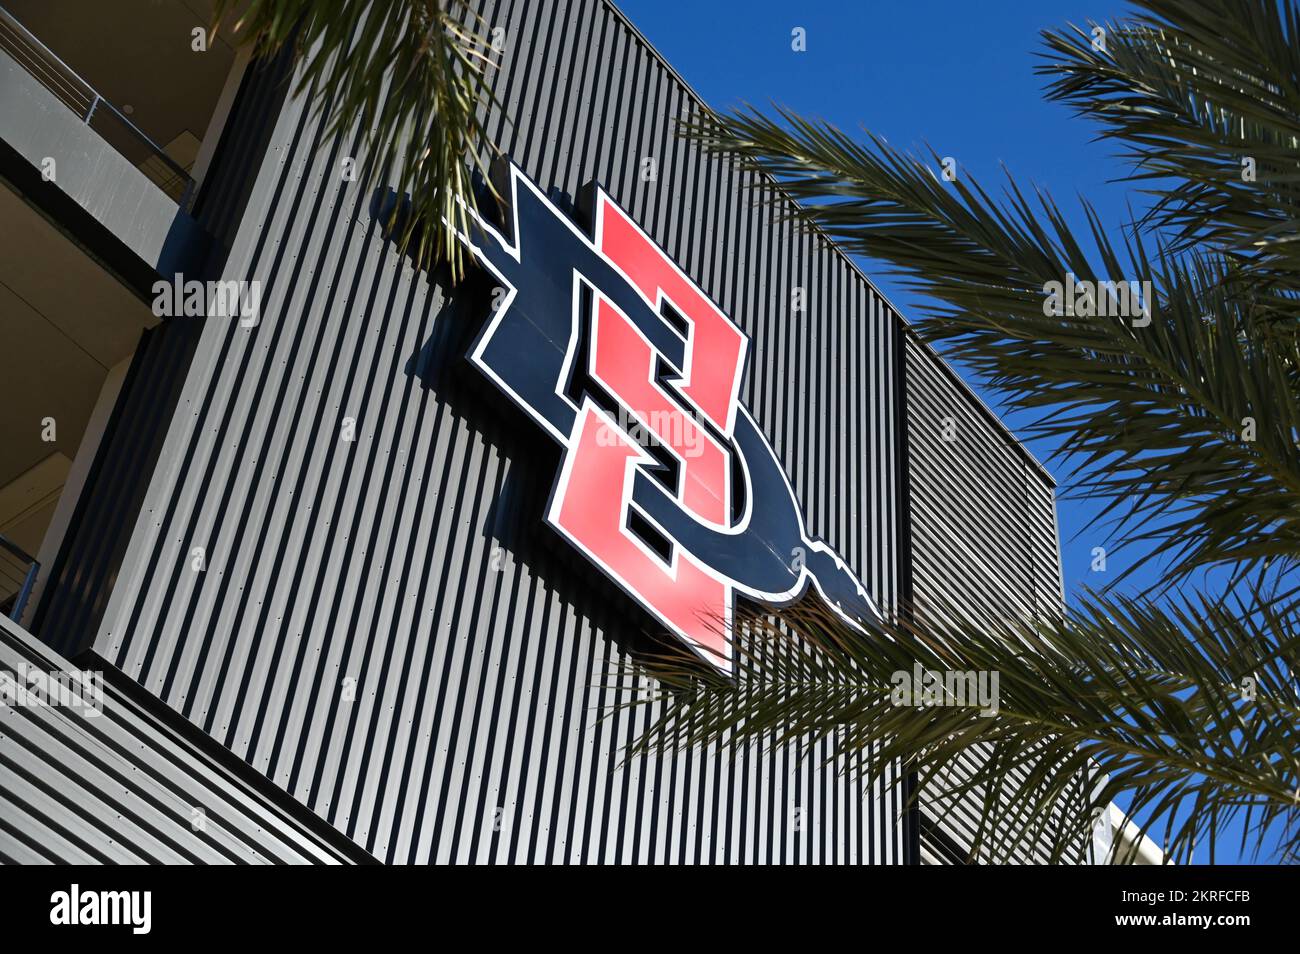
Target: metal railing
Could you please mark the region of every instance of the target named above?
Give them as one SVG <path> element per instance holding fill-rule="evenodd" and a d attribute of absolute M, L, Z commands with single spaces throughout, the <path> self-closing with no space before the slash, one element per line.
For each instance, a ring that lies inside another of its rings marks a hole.
<path fill-rule="evenodd" d="M 35 559 L 11 541 L 0 535 L 0 612 L 15 621 L 20 621 L 36 580 L 40 565 Z"/>
<path fill-rule="evenodd" d="M 4 8 L 0 6 L 0 49 L 9 56 L 168 195 L 185 211 L 193 194 L 194 182 L 188 172 L 142 131 L 120 110 L 101 95 L 38 39 Z"/>

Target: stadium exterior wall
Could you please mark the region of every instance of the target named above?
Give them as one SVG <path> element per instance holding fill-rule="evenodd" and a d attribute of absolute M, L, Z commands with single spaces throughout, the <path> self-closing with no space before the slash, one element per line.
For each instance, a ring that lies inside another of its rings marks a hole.
<path fill-rule="evenodd" d="M 167 348 L 165 338 L 143 349 L 115 414 L 121 437 L 102 448 L 90 494 L 114 506 L 84 506 L 38 614 L 39 636 L 78 663 L 107 665 L 248 764 L 301 806 L 380 861 L 904 862 L 918 860 L 916 827 L 902 808 L 903 779 L 885 779 L 864 794 L 854 777 L 800 745 L 624 759 L 623 747 L 654 717 L 652 708 L 616 709 L 643 688 L 632 664 L 648 617 L 555 542 L 542 520 L 556 455 L 515 409 L 492 397 L 464 360 L 483 313 L 478 298 L 399 257 L 372 214 L 374 197 L 340 174 L 342 159 L 359 157 L 355 131 L 331 138 L 304 101 L 284 95 L 284 70 L 261 68 L 247 75 L 197 215 L 221 245 L 220 277 L 262 283 L 258 325 L 211 319 Z M 810 530 L 842 555 L 881 609 L 983 598 L 992 580 L 1015 604 L 1043 609 L 1061 601 L 1051 481 L 837 247 L 796 229 L 746 187 L 754 174 L 703 154 L 673 131 L 701 101 L 613 5 L 602 0 L 478 3 L 484 27 L 505 31 L 488 128 L 498 147 L 563 208 L 591 181 L 599 183 L 749 337 L 751 353 L 740 393 L 786 470 Z M 969 419 L 973 439 L 934 445 L 938 417 Z M 340 438 L 344 418 L 355 419 L 355 441 Z"/>

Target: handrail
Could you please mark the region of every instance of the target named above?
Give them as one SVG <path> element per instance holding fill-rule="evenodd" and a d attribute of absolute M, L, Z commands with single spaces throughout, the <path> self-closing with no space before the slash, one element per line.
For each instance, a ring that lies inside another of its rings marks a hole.
<path fill-rule="evenodd" d="M 39 562 L 11 541 L 0 534 L 0 551 L 6 551 L 17 559 L 20 568 L 24 569 L 23 579 L 8 613 L 9 617 L 16 622 L 21 621 L 26 605 L 33 589 L 40 569 Z"/>
<path fill-rule="evenodd" d="M 190 174 L 112 103 L 105 98 L 4 8 L 0 7 L 0 37 L 0 48 L 11 54 L 16 62 L 89 126 L 99 110 L 105 109 L 134 137 L 168 168 L 185 185 L 177 202 L 186 211 L 195 183 Z M 78 94 L 88 102 L 84 108 L 74 97 Z M 61 82 L 72 89 L 58 89 L 57 82 Z"/>

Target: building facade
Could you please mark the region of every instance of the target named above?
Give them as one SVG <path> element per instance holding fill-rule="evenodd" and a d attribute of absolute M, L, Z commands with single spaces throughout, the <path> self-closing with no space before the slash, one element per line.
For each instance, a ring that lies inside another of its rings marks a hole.
<path fill-rule="evenodd" d="M 10 447 L 0 524 L 15 556 L 0 649 L 44 667 L 105 672 L 104 715 L 89 726 L 118 740 L 51 743 L 53 710 L 0 709 L 0 858 L 7 860 L 261 860 L 423 862 L 935 862 L 968 860 L 973 816 L 903 811 L 906 778 L 881 779 L 867 792 L 812 745 L 625 758 L 624 748 L 654 719 L 654 707 L 622 707 L 647 689 L 635 661 L 665 602 L 568 537 L 555 503 L 557 474 L 576 453 L 472 361 L 492 314 L 482 277 L 454 286 L 399 255 L 384 231 L 378 196 L 344 171 L 366 161 L 355 130 L 332 137 L 307 102 L 289 93 L 290 65 L 228 49 L 184 50 L 192 110 L 150 119 L 147 75 L 133 78 L 40 4 L 6 0 L 0 48 L 0 144 L 11 274 L 5 276 Z M 744 337 L 732 404 L 773 456 L 798 507 L 800 540 L 827 553 L 793 588 L 856 580 L 866 604 L 882 615 L 974 605 L 1043 613 L 1062 604 L 1052 480 L 838 248 L 781 220 L 781 207 L 754 201 L 754 174 L 701 152 L 674 132 L 702 103 L 618 9 L 604 0 L 481 1 L 480 27 L 503 38 L 487 127 L 494 142 L 583 249 L 595 242 L 583 197 L 606 195 L 685 290 Z M 257 286 L 255 315 L 155 315 L 156 283 L 180 277 Z M 205 24 L 182 4 L 123 3 L 110 24 L 157 48 Z M 122 799 L 144 801 L 125 842 L 106 820 Z M 730 453 L 741 440 L 726 412 L 706 432 Z M 737 569 L 720 586 L 728 599 L 782 588 L 747 584 Z M 655 520 L 643 536 L 691 552 Z M 75 378 L 77 401 L 55 396 L 54 374 Z M 716 477 L 755 487 L 753 455 L 742 469 Z M 723 500 L 717 520 L 735 522 L 737 502 Z M 516 347 L 514 360 L 533 366 L 539 354 Z M 682 308 L 695 337 L 705 318 Z M 697 465 L 681 463 L 683 489 Z"/>

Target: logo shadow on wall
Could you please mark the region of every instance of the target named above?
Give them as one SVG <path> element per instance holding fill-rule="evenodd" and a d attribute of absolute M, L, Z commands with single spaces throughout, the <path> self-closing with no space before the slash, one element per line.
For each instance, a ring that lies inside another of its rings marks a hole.
<path fill-rule="evenodd" d="M 403 372 L 450 411 L 447 440 L 464 440 L 475 434 L 494 447 L 507 462 L 494 486 L 464 487 L 463 492 L 486 496 L 477 531 L 487 550 L 486 573 L 509 573 L 517 587 L 522 567 L 560 593 L 596 590 L 607 606 L 619 606 L 632 625 L 631 635 L 619 630 L 619 641 L 632 651 L 663 647 L 636 635 L 649 621 L 637 615 L 636 608 L 623 606 L 608 583 L 546 531 L 544 519 L 550 483 L 561 458 L 552 442 L 521 419 L 517 411 L 469 362 L 466 357 L 492 308 L 496 282 L 470 261 L 465 275 L 454 283 L 448 265 L 441 261 L 426 270 L 431 295 L 438 296 L 431 331 L 403 364 Z M 394 243 L 408 222 L 411 201 L 390 188 L 377 188 L 370 199 L 370 214 L 387 240 Z M 448 472 L 441 475 L 440 495 L 456 494 L 463 475 Z M 421 237 L 419 224 L 415 224 L 404 257 L 418 267 L 413 249 Z M 494 199 L 479 179 L 479 202 L 485 206 Z"/>

